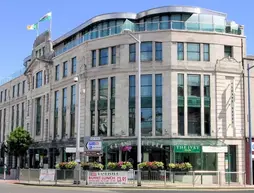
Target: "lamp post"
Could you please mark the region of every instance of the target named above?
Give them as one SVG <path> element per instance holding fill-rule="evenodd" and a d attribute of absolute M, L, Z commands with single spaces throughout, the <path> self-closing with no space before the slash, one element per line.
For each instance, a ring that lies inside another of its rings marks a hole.
<path fill-rule="evenodd" d="M 141 186 L 141 172 L 139 167 L 138 166 L 139 163 L 141 163 L 142 156 L 142 152 L 141 135 L 141 91 L 140 93 L 141 89 L 141 42 L 140 35 L 137 36 L 139 37 L 135 37 L 133 33 L 132 34 L 131 30 L 126 29 L 128 30 L 124 30 L 124 32 L 127 32 L 129 36 L 133 38 L 138 44 L 138 81 L 138 94 L 137 92 L 138 99 L 137 114 L 138 114 L 137 137 L 137 164 L 138 174 L 137 185 L 140 186 Z"/>
<path fill-rule="evenodd" d="M 79 76 L 78 76 L 74 78 L 74 82 L 78 83 L 78 113 L 78 124 L 76 138 L 76 160 L 77 164 L 76 169 L 76 174 L 74 182 L 74 184 L 80 184 L 80 168 L 81 170 L 80 164 L 81 160 L 80 159 L 80 128 L 81 130 L 80 125 L 80 111 L 81 103 L 80 105 L 81 99 L 81 87 L 80 80 Z M 85 93 L 85 90 L 82 92 Z"/>
<path fill-rule="evenodd" d="M 250 161 L 249 166 L 249 173 L 250 185 L 253 185 L 253 172 L 252 155 L 252 123 L 251 118 L 252 120 L 251 113 L 251 101 L 250 84 L 250 71 L 254 66 L 249 66 L 251 65 L 247 64 L 248 78 L 248 111 L 249 127 L 249 163 Z"/>

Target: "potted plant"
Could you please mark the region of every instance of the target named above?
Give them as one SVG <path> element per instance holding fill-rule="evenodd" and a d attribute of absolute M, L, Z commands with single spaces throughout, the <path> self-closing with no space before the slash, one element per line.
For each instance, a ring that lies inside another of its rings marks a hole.
<path fill-rule="evenodd" d="M 154 162 L 143 162 L 138 165 L 138 167 L 142 170 L 163 170 L 164 168 L 164 163 L 162 162 L 152 161 Z"/>
<path fill-rule="evenodd" d="M 104 167 L 103 164 L 102 164 L 95 162 L 84 162 L 80 164 L 82 165 L 80 166 L 84 169 L 82 170 L 90 170 L 94 171 L 97 170 L 95 171 L 99 170 L 103 170 Z"/>
<path fill-rule="evenodd" d="M 77 163 L 75 161 L 71 161 L 69 162 L 61 162 L 57 164 L 56 163 L 56 167 L 55 165 L 56 169 L 70 169 L 68 170 L 73 169 L 76 167 Z"/>
<path fill-rule="evenodd" d="M 168 168 L 171 172 L 172 171 L 183 172 L 181 171 L 187 172 L 192 169 L 192 165 L 188 162 L 184 162 L 186 163 L 172 163 L 168 164 Z"/>

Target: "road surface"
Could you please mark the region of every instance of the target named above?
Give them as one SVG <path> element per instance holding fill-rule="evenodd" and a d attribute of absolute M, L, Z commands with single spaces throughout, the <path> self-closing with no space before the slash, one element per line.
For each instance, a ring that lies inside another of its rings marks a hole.
<path fill-rule="evenodd" d="M 216 191 L 220 192 L 241 193 L 245 192 L 248 193 L 252 192 L 254 193 L 254 190 L 245 190 L 247 191 L 241 190 L 213 190 L 209 191 L 203 190 L 151 190 L 153 189 L 143 190 L 131 189 L 127 190 L 121 189 L 105 189 L 99 188 L 101 189 L 84 188 L 80 188 L 54 187 L 46 187 L 30 186 L 18 185 L 12 184 L 0 183 L 0 193 L 76 193 L 74 192 L 81 193 L 140 193 L 168 193 L 190 193 L 194 192 L 211 193 Z"/>

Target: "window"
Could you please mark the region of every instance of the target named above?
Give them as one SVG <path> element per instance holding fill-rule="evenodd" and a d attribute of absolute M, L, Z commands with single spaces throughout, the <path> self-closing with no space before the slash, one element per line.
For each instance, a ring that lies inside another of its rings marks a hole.
<path fill-rule="evenodd" d="M 8 100 L 7 99 L 7 89 L 5 89 L 4 94 L 4 101 Z"/>
<path fill-rule="evenodd" d="M 36 101 L 36 134 L 37 136 L 41 135 L 41 113 L 42 107 L 41 103 L 42 101 L 41 99 L 43 98 L 39 97 L 41 98 L 37 98 Z"/>
<path fill-rule="evenodd" d="M 2 132 L 2 110 L 0 110 L 0 142 L 2 142 L 2 134 L 1 136 Z M 4 135 L 4 134 L 3 133 L 3 135 Z"/>
<path fill-rule="evenodd" d="M 95 136 L 95 111 L 91 111 L 91 136 Z"/>
<path fill-rule="evenodd" d="M 16 107 L 12 106 L 12 111 L 11 124 L 11 131 L 15 130 L 14 129 L 14 122 L 15 118 L 14 117 L 15 108 Z"/>
<path fill-rule="evenodd" d="M 151 136 L 152 134 L 152 108 L 141 108 L 141 131 L 143 136 Z"/>
<path fill-rule="evenodd" d="M 184 134 L 184 74 L 178 74 L 178 135 L 183 136 Z"/>
<path fill-rule="evenodd" d="M 106 78 L 102 79 L 99 79 L 99 100 L 107 100 L 108 96 L 108 79 Z"/>
<path fill-rule="evenodd" d="M 60 76 L 59 75 L 60 71 L 59 73 L 60 67 L 59 63 L 56 67 L 55 65 L 55 81 L 58 81 Z"/>
<path fill-rule="evenodd" d="M 17 88 L 17 97 L 19 97 L 20 93 L 20 83 L 18 83 Z"/>
<path fill-rule="evenodd" d="M 75 113 L 76 97 L 76 85 L 72 85 L 71 88 L 71 118 L 70 122 L 71 126 L 70 135 L 72 137 L 74 137 L 75 131 Z"/>
<path fill-rule="evenodd" d="M 68 73 L 68 63 L 66 60 L 63 64 L 63 77 L 67 77 Z"/>
<path fill-rule="evenodd" d="M 115 77 L 111 77 L 111 98 L 115 98 Z"/>
<path fill-rule="evenodd" d="M 233 57 L 233 47 L 231 46 L 224 46 L 224 56 L 227 57 Z"/>
<path fill-rule="evenodd" d="M 96 80 L 91 80 L 91 96 L 92 94 L 91 98 L 93 102 L 96 98 Z"/>
<path fill-rule="evenodd" d="M 156 92 L 156 132 L 156 136 L 161 136 L 162 134 L 162 74 L 156 74 L 155 76 L 155 80 L 156 88 L 155 86 Z"/>
<path fill-rule="evenodd" d="M 46 97 L 46 112 L 50 111 L 49 110 L 49 94 L 47 94 Z"/>
<path fill-rule="evenodd" d="M 65 88 L 63 89 L 62 102 L 62 138 L 65 138 L 66 134 L 66 114 L 67 98 L 67 88 Z"/>
<path fill-rule="evenodd" d="M 201 111 L 200 107 L 188 107 L 188 134 L 191 135 L 196 135 L 200 136 L 201 134 Z"/>
<path fill-rule="evenodd" d="M 155 55 L 155 60 L 158 61 L 162 61 L 162 43 L 160 42 L 156 42 L 155 45 L 156 52 Z"/>
<path fill-rule="evenodd" d="M 12 91 L 13 91 L 12 95 L 13 99 L 15 97 L 15 93 L 16 91 L 15 90 L 16 86 L 14 84 Z"/>
<path fill-rule="evenodd" d="M 3 141 L 5 141 L 5 137 L 6 123 L 6 109 L 4 109 L 4 113 L 3 122 Z"/>
<path fill-rule="evenodd" d="M 162 74 L 156 74 L 155 76 L 156 90 L 156 97 L 162 97 Z"/>
<path fill-rule="evenodd" d="M 92 67 L 96 67 L 96 50 L 92 50 Z"/>
<path fill-rule="evenodd" d="M 111 127 L 110 134 L 111 136 L 115 136 L 115 109 L 111 109 L 111 118 L 110 116 L 111 120 L 110 119 L 111 122 Z"/>
<path fill-rule="evenodd" d="M 204 75 L 204 96 L 206 97 L 210 97 L 210 76 L 208 75 Z"/>
<path fill-rule="evenodd" d="M 22 94 L 25 94 L 25 90 L 26 82 L 24 79 L 22 86 Z"/>
<path fill-rule="evenodd" d="M 71 73 L 74 74 L 76 73 L 76 66 L 77 68 L 76 63 L 76 57 L 73 57 L 72 60 L 72 66 Z"/>
<path fill-rule="evenodd" d="M 58 111 L 59 103 L 58 105 L 59 97 L 59 91 L 55 91 L 55 101 L 54 116 L 54 138 L 55 140 L 58 134 Z"/>
<path fill-rule="evenodd" d="M 136 60 L 136 44 L 130 44 L 129 47 L 129 62 L 135 62 Z"/>
<path fill-rule="evenodd" d="M 205 108 L 204 111 L 204 131 L 205 129 L 204 133 L 207 135 L 211 135 L 210 122 L 210 76 L 208 75 L 204 75 L 204 101 L 205 99 L 204 104 L 205 104 L 204 107 Z"/>
<path fill-rule="evenodd" d="M 112 47 L 111 48 L 111 64 L 116 64 L 116 46 Z"/>
<path fill-rule="evenodd" d="M 104 49 L 100 49 L 99 52 L 99 64 L 100 66 L 105 65 L 109 64 L 108 63 L 108 48 L 102 48 Z"/>
<path fill-rule="evenodd" d="M 200 97 L 200 75 L 188 75 L 188 96 L 191 96 Z"/>
<path fill-rule="evenodd" d="M 41 71 L 37 73 L 36 74 L 36 88 L 40 88 L 42 85 L 42 71 Z"/>
<path fill-rule="evenodd" d="M 152 61 L 152 42 L 142 42 L 141 45 L 141 61 Z"/>
<path fill-rule="evenodd" d="M 135 117 L 136 113 L 135 112 L 135 108 L 129 108 L 129 136 L 135 136 L 135 121 L 136 121 Z"/>
<path fill-rule="evenodd" d="M 98 119 L 99 117 L 98 124 L 98 136 L 107 136 L 107 131 L 108 121 L 108 117 L 107 110 L 99 110 L 98 113 Z"/>
<path fill-rule="evenodd" d="M 203 60 L 206 61 L 210 61 L 210 45 L 208 44 L 203 44 Z"/>
<path fill-rule="evenodd" d="M 188 43 L 187 46 L 187 59 L 190 61 L 200 61 L 200 44 L 194 43 Z"/>
<path fill-rule="evenodd" d="M 20 112 L 19 108 L 19 104 L 17 104 L 16 109 L 16 127 L 20 126 L 19 125 L 19 112 Z"/>
<path fill-rule="evenodd" d="M 25 114 L 24 110 L 25 111 L 24 107 L 25 109 L 24 105 L 24 101 L 21 105 L 21 127 L 24 128 L 24 112 Z"/>
<path fill-rule="evenodd" d="M 0 98 L 0 103 L 2 103 L 3 99 L 3 91 L 1 91 Z"/>
<path fill-rule="evenodd" d="M 177 56 L 178 60 L 184 60 L 184 43 L 177 43 Z"/>
<path fill-rule="evenodd" d="M 152 75 L 142 75 L 141 78 L 141 97 L 152 97 Z"/>
<path fill-rule="evenodd" d="M 135 87 L 136 83 L 135 80 L 136 82 L 135 75 L 131 75 L 130 77 L 129 75 L 129 97 L 132 98 L 130 97 L 135 97 L 136 95 L 136 85 Z"/>
<path fill-rule="evenodd" d="M 42 47 L 42 55 L 46 54 L 45 53 L 45 47 Z"/>

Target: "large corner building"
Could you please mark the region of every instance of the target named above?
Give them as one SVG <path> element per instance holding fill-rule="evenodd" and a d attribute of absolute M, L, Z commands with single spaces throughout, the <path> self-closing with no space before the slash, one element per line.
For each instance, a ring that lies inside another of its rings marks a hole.
<path fill-rule="evenodd" d="M 23 165 L 36 168 L 42 163 L 52 169 L 56 162 L 63 161 L 75 160 L 75 153 L 65 151 L 67 147 L 75 147 L 78 120 L 80 117 L 82 144 L 84 136 L 102 136 L 104 141 L 104 155 L 101 162 L 131 159 L 136 163 L 136 149 L 138 117 L 137 113 L 138 99 L 138 57 L 140 52 L 141 62 L 141 119 L 142 141 L 142 161 L 162 161 L 166 164 L 172 162 L 191 162 L 194 170 L 229 171 L 236 172 L 245 171 L 245 145 L 246 111 L 243 72 L 244 67 L 242 59 L 246 54 L 246 42 L 243 26 L 239 25 L 232 21 L 227 21 L 226 14 L 201 8 L 182 6 L 167 6 L 152 9 L 137 13 L 115 13 L 99 15 L 87 21 L 71 31 L 53 41 L 50 37 L 50 32 L 46 31 L 35 39 L 31 55 L 25 59 L 24 64 L 26 69 L 22 75 L 0 86 L 0 139 L 2 143 L 16 126 L 21 126 L 30 132 L 35 141 L 23 161 Z M 122 152 L 120 146 L 131 145 L 133 150 L 127 153 Z M 129 34 L 141 38 L 141 50 L 138 49 L 138 44 Z M 241 175 L 231 175 L 231 181 L 237 181 L 243 180 Z M 14 158 L 9 157 L 8 162 L 15 167 L 16 162 Z M 77 108 L 80 95 L 80 114 Z M 79 76 L 79 82 L 74 82 L 75 76 Z"/>

